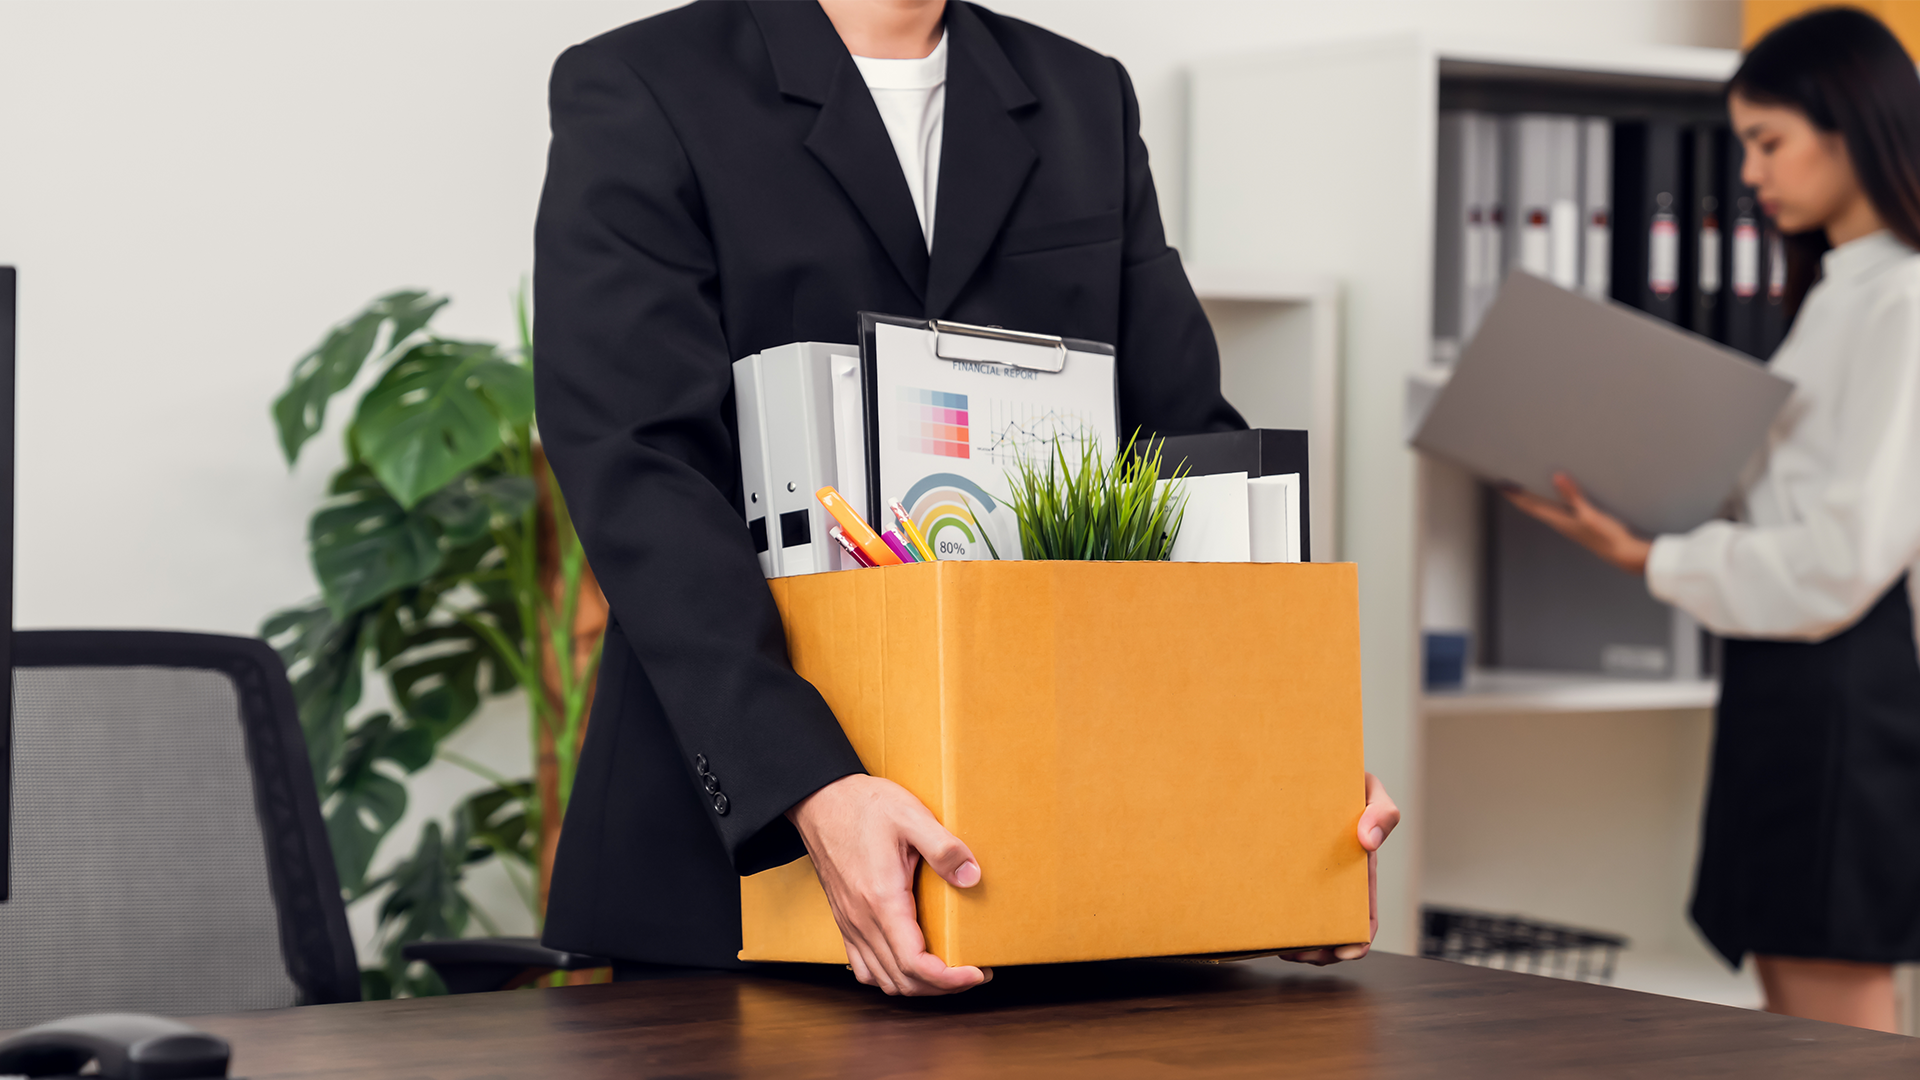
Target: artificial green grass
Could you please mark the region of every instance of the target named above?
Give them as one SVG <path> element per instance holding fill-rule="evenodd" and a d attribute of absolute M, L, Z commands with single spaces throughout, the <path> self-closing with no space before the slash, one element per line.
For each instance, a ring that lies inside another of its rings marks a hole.
<path fill-rule="evenodd" d="M 1007 476 L 1012 493 L 1005 499 L 1017 517 L 1024 559 L 1119 560 L 1166 561 L 1184 516 L 1184 468 L 1175 471 L 1173 482 L 1160 486 L 1161 446 L 1149 439 L 1146 453 L 1134 453 L 1138 430 L 1111 460 L 1098 454 L 1091 439 L 1082 441 L 1076 462 L 1056 435 L 1043 464 L 1020 456 Z"/>

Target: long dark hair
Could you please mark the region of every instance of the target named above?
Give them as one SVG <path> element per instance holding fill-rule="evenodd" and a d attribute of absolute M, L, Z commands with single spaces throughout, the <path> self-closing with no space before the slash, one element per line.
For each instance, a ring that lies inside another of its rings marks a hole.
<path fill-rule="evenodd" d="M 1853 8 L 1824 8 L 1781 24 L 1756 43 L 1726 86 L 1726 92 L 1759 104 L 1793 107 L 1804 113 L 1816 129 L 1841 135 L 1862 189 L 1888 229 L 1908 245 L 1920 250 L 1920 72 L 1892 32 L 1872 14 Z M 1823 229 L 1785 236 L 1787 257 L 1786 310 L 1791 319 L 1820 273 L 1820 258 L 1829 246 Z"/>

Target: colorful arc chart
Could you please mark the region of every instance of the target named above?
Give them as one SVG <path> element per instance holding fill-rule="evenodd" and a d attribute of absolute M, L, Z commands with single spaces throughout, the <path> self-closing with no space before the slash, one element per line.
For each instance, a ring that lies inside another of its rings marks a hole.
<path fill-rule="evenodd" d="M 1011 513 L 972 480 L 952 473 L 936 473 L 924 477 L 909 490 L 903 501 L 939 559 L 988 559 L 993 554 L 977 529 L 996 528 L 1000 555 L 1017 558 L 1017 526 L 1009 521 L 1000 521 Z"/>

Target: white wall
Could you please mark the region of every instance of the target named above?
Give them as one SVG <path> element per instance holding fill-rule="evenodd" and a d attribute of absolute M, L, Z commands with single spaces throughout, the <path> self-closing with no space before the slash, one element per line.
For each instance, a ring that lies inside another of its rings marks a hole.
<path fill-rule="evenodd" d="M 544 162 L 546 72 L 563 47 L 670 4 L 513 0 L 487 2 L 77 3 L 0 2 L 0 262 L 22 267 L 16 624 L 26 627 L 141 626 L 252 633 L 264 614 L 314 593 L 304 554 L 304 523 L 339 456 L 334 437 L 322 437 L 291 474 L 279 459 L 266 411 L 293 362 L 334 321 L 391 286 L 422 285 L 453 295 L 442 331 L 506 341 L 511 335 L 508 296 L 531 265 L 530 228 Z M 1416 27 L 1498 37 L 1730 46 L 1737 40 L 1738 6 L 1730 0 L 1361 0 L 1342 3 L 1240 0 L 1008 0 L 995 6 L 1122 58 L 1133 74 L 1170 226 L 1179 234 L 1184 130 L 1181 64 L 1197 55 L 1258 49 L 1299 38 Z M 525 770 L 524 722 L 514 709 L 493 708 L 462 749 L 500 768 Z M 437 810 L 477 782 L 438 764 L 409 819 Z M 490 906 L 507 915 L 514 902 L 497 887 Z"/>

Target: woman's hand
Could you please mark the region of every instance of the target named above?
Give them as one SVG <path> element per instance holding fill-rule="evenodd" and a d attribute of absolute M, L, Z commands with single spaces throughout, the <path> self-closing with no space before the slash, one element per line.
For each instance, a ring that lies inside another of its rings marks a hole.
<path fill-rule="evenodd" d="M 1634 576 L 1644 576 L 1651 548 L 1650 542 L 1635 536 L 1625 524 L 1590 504 L 1576 482 L 1565 473 L 1555 473 L 1555 487 L 1565 501 L 1565 506 L 1517 489 L 1506 489 L 1504 493 L 1514 506 L 1590 550 L 1604 561 Z"/>
<path fill-rule="evenodd" d="M 1282 959 L 1322 966 L 1342 961 L 1358 959 L 1368 954 L 1371 938 L 1377 934 L 1377 850 L 1400 821 L 1400 812 L 1378 779 L 1369 772 L 1365 776 L 1366 805 L 1358 824 L 1359 842 L 1368 851 L 1369 927 L 1369 942 L 1281 952 Z"/>
<path fill-rule="evenodd" d="M 787 812 L 803 838 L 844 940 L 850 967 L 860 982 L 878 987 L 890 995 L 940 995 L 963 991 L 991 979 L 992 971 L 970 966 L 950 967 L 926 949 L 912 891 L 915 867 L 921 860 L 955 888 L 969 888 L 980 882 L 981 870 L 968 848 L 942 826 L 916 797 L 893 781 L 857 773 L 824 786 Z"/>

